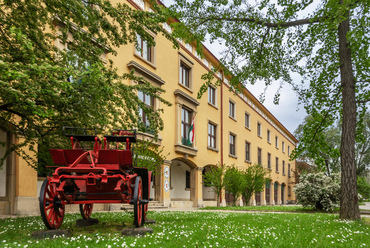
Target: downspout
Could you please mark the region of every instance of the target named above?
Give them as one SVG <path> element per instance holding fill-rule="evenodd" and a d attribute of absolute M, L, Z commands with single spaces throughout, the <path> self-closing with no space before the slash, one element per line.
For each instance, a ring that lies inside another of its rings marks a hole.
<path fill-rule="evenodd" d="M 221 117 L 220 128 L 220 144 L 221 160 L 221 166 L 222 166 L 224 162 L 223 159 L 223 82 L 221 82 L 221 104 L 220 108 L 221 112 L 220 113 Z M 220 205 L 222 202 L 222 194 L 220 194 Z"/>

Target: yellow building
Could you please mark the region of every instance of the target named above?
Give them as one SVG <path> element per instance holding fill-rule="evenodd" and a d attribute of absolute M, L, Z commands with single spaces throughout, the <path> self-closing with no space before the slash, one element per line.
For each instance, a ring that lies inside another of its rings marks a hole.
<path fill-rule="evenodd" d="M 174 49 L 169 41 L 161 35 L 151 34 L 156 42 L 156 47 L 149 47 L 138 38 L 139 50 L 132 44 L 117 49 L 117 56 L 106 55 L 106 59 L 112 59 L 121 74 L 134 69 L 136 74 L 143 77 L 153 84 L 165 90 L 162 97 L 173 104 L 170 106 L 160 106 L 159 101 L 154 101 L 148 96 L 139 93 L 141 98 L 156 109 L 164 108 L 162 116 L 165 126 L 157 143 L 164 148 L 164 154 L 169 154 L 152 184 L 151 195 L 153 199 L 164 206 L 175 207 L 199 207 L 216 205 L 216 196 L 210 187 L 204 187 L 202 174 L 218 163 L 233 164 L 241 168 L 258 163 L 271 170 L 271 183 L 266 185 L 266 189 L 253 197 L 250 204 L 265 205 L 283 204 L 296 201 L 292 190 L 294 179 L 292 170 L 295 169 L 295 161 L 289 161 L 289 155 L 296 145 L 297 141 L 291 133 L 245 88 L 240 95 L 230 91 L 227 79 L 220 70 L 216 76 L 223 81 L 221 87 L 210 86 L 207 93 L 200 99 L 196 99 L 197 93 L 204 82 L 200 77 L 220 64 L 217 58 L 205 48 L 203 58 L 197 55 L 193 45 L 182 43 L 179 50 Z M 43 178 L 37 178 L 37 173 L 13 154 L 6 161 L 0 172 L 0 214 L 33 214 L 38 212 L 38 194 Z M 134 8 L 150 11 L 148 3 L 141 0 L 126 0 Z M 194 141 L 190 146 L 187 142 L 190 127 L 194 120 Z M 15 138 L 1 131 L 0 135 L 1 141 L 16 142 Z M 228 194 L 222 194 L 222 205 L 230 200 Z M 117 206 L 100 206 L 100 209 L 117 209 Z M 163 27 L 170 33 L 172 28 L 166 22 Z M 139 138 L 151 137 L 150 134 L 140 133 Z M 243 204 L 241 199 L 238 204 Z"/>

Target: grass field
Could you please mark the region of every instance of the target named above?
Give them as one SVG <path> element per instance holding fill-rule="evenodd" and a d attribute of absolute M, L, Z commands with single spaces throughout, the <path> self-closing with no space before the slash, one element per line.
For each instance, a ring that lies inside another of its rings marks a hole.
<path fill-rule="evenodd" d="M 164 211 L 162 212 L 149 212 L 149 219 L 156 219 L 156 224 L 147 226 L 154 229 L 153 234 L 148 234 L 143 237 L 123 237 L 120 232 L 124 227 L 132 226 L 132 215 L 126 212 L 102 213 L 93 213 L 93 218 L 99 219 L 100 223 L 96 226 L 84 228 L 76 228 L 75 221 L 81 217 L 76 214 L 67 214 L 61 229 L 69 229 L 73 233 L 71 238 L 60 237 L 54 239 L 38 240 L 31 237 L 32 232 L 45 229 L 40 217 L 29 217 L 0 220 L 0 247 L 115 247 L 234 247 L 370 247 L 370 225 L 360 221 L 340 221 L 337 215 L 320 213 L 310 214 L 305 213 L 283 214 L 272 213 L 214 212 L 201 211 L 197 212 L 186 212 Z"/>

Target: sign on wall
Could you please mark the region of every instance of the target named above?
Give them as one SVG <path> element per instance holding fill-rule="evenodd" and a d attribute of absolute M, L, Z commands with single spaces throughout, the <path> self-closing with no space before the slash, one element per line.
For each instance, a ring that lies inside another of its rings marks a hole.
<path fill-rule="evenodd" d="M 170 170 L 169 166 L 165 166 L 164 169 L 164 175 L 165 179 L 164 184 L 164 188 L 165 192 L 169 192 L 170 188 L 169 178 L 170 174 Z"/>

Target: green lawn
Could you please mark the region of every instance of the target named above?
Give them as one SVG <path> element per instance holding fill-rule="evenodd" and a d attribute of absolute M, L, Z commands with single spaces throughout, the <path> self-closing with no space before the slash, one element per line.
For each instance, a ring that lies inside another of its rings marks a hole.
<path fill-rule="evenodd" d="M 262 206 L 238 206 L 216 207 L 205 207 L 201 209 L 208 210 L 226 210 L 247 211 L 252 211 L 273 212 L 286 212 L 317 213 L 338 213 L 340 209 L 339 207 L 334 209 L 333 211 L 327 211 L 329 212 L 323 211 L 315 210 L 311 208 L 305 208 L 299 205 L 281 205 L 283 206 L 277 205 L 266 205 Z M 362 211 L 370 211 L 368 210 L 362 209 L 364 210 Z M 362 210 L 361 208 L 360 206 L 360 210 Z M 366 204 L 361 204 L 364 205 Z"/>
<path fill-rule="evenodd" d="M 60 237 L 55 239 L 37 240 L 31 237 L 31 232 L 45 229 L 40 217 L 31 217 L 0 220 L 0 247 L 116 247 L 234 247 L 344 247 L 370 247 L 370 225 L 363 222 L 340 221 L 337 215 L 320 213 L 310 214 L 296 213 L 292 214 L 227 212 L 186 212 L 164 211 L 162 212 L 149 212 L 149 218 L 156 220 L 156 224 L 149 226 L 154 229 L 154 233 L 143 237 L 122 237 L 119 230 L 132 224 L 132 217 L 130 213 L 93 213 L 93 218 L 97 218 L 101 221 L 97 226 L 86 228 L 76 228 L 75 221 L 81 217 L 76 214 L 66 216 L 61 229 L 70 229 L 74 235 L 69 238 Z"/>

